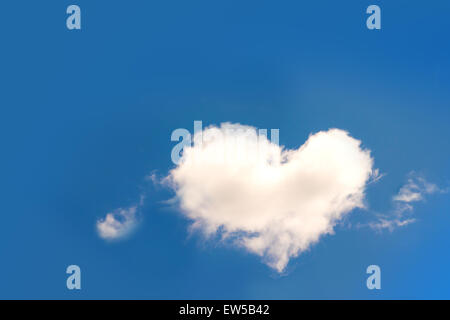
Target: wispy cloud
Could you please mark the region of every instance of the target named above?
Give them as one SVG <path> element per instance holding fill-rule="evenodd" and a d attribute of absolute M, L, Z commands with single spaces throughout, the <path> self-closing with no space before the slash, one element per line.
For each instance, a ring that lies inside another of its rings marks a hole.
<path fill-rule="evenodd" d="M 140 198 L 139 203 L 133 206 L 126 208 L 119 208 L 111 212 L 106 214 L 105 218 L 98 220 L 96 224 L 97 230 L 100 237 L 106 240 L 116 240 L 124 238 L 128 235 L 134 230 L 137 225 L 138 220 L 137 215 L 139 208 L 144 204 L 145 196 L 141 194 Z"/>
<path fill-rule="evenodd" d="M 423 178 L 424 177 L 417 176 L 415 172 L 411 172 L 408 179 L 407 183 L 401 187 L 398 194 L 394 196 L 393 200 L 399 203 L 408 203 L 418 201 L 422 201 L 424 196 L 425 195 L 434 193 L 440 191 L 437 185 L 430 183 Z"/>
<path fill-rule="evenodd" d="M 392 232 L 394 229 L 400 227 L 405 226 L 412 223 L 416 221 L 416 219 L 412 218 L 407 219 L 403 218 L 391 218 L 380 216 L 379 215 L 378 221 L 369 223 L 369 226 L 373 229 L 379 231 L 384 230 L 388 230 Z"/>
<path fill-rule="evenodd" d="M 398 193 L 392 198 L 393 208 L 390 214 L 379 214 L 377 221 L 370 223 L 369 226 L 376 230 L 380 231 L 385 229 L 391 231 L 392 231 L 396 228 L 405 226 L 416 221 L 416 219 L 411 216 L 414 210 L 414 203 L 425 201 L 426 196 L 435 193 L 444 193 L 446 190 L 441 189 L 435 184 L 429 182 L 423 177 L 413 171 L 408 174 L 407 182 L 400 188 Z"/>
<path fill-rule="evenodd" d="M 100 237 L 106 240 L 113 240 L 122 238 L 127 235 L 133 230 L 136 225 L 136 216 L 137 206 L 133 206 L 125 209 L 119 208 L 110 213 L 107 213 L 105 218 L 97 221 L 97 230 Z"/>
<path fill-rule="evenodd" d="M 374 169 L 370 178 L 370 179 L 367 184 L 371 184 L 379 182 L 386 174 L 384 173 L 380 173 L 379 169 Z"/>

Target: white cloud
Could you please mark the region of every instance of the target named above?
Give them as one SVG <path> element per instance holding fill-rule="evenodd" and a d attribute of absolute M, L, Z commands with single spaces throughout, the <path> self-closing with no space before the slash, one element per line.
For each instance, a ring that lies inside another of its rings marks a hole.
<path fill-rule="evenodd" d="M 369 224 L 370 227 L 376 230 L 380 231 L 384 229 L 386 229 L 392 232 L 395 228 L 405 226 L 409 224 L 413 223 L 417 220 L 413 218 L 397 218 L 391 219 L 393 218 L 388 218 L 380 217 L 378 221 L 370 223 Z"/>
<path fill-rule="evenodd" d="M 137 223 L 136 216 L 138 206 L 133 206 L 125 209 L 121 208 L 117 209 L 110 213 L 107 213 L 106 218 L 98 220 L 96 226 L 100 237 L 106 240 L 116 240 L 124 237 L 130 233 L 133 230 Z M 141 196 L 141 204 L 143 200 Z"/>
<path fill-rule="evenodd" d="M 283 271 L 291 258 L 297 256 L 319 240 L 321 236 L 333 233 L 334 226 L 345 214 L 356 208 L 363 208 L 364 190 L 372 175 L 378 176 L 378 171 L 372 170 L 373 162 L 369 150 L 361 149 L 361 141 L 354 139 L 345 130 L 333 129 L 312 134 L 300 149 L 286 150 L 271 142 L 262 135 L 257 142 L 255 128 L 238 124 L 223 123 L 220 127 L 209 127 L 194 136 L 194 141 L 199 141 L 201 133 L 203 143 L 184 149 L 183 161 L 171 171 L 166 179 L 175 191 L 181 211 L 192 221 L 192 227 L 201 231 L 208 236 L 220 233 L 222 237 L 262 257 L 267 264 L 279 272 Z"/>
<path fill-rule="evenodd" d="M 408 180 L 406 184 L 400 188 L 399 192 L 393 199 L 394 201 L 406 203 L 423 200 L 423 196 L 426 194 L 431 194 L 439 191 L 439 188 L 434 184 L 427 182 L 423 177 L 417 176 L 414 172 L 410 172 Z"/>
<path fill-rule="evenodd" d="M 393 204 L 393 209 L 390 215 L 379 215 L 378 220 L 369 224 L 373 229 L 380 230 L 386 229 L 392 232 L 395 228 L 405 226 L 416 221 L 416 219 L 410 217 L 414 209 L 413 203 L 423 201 L 425 200 L 425 195 L 440 192 L 445 192 L 445 190 L 441 190 L 437 185 L 429 182 L 424 178 L 413 171 L 408 174 L 407 182 L 402 186 L 397 194 L 392 198 Z"/>

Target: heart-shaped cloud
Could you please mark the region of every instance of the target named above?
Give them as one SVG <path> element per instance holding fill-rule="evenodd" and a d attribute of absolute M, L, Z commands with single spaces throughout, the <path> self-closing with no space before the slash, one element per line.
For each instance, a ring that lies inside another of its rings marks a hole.
<path fill-rule="evenodd" d="M 295 257 L 319 240 L 321 235 L 333 233 L 334 226 L 345 214 L 357 207 L 363 207 L 364 191 L 366 184 L 373 173 L 373 160 L 370 155 L 370 151 L 361 148 L 361 141 L 354 139 L 345 131 L 338 129 L 332 129 L 311 135 L 303 146 L 295 150 L 285 150 L 262 135 L 258 137 L 256 128 L 237 124 L 224 123 L 219 127 L 210 126 L 194 136 L 194 142 L 202 141 L 184 149 L 182 161 L 170 172 L 167 178 L 175 191 L 182 212 L 193 222 L 193 226 L 210 235 L 220 232 L 223 237 L 233 239 L 233 243 L 237 244 L 263 257 L 266 263 L 279 272 L 283 271 L 291 257 Z"/>

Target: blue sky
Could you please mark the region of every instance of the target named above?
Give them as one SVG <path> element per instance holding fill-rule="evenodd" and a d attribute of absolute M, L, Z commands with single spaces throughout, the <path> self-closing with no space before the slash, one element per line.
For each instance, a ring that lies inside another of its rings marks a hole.
<path fill-rule="evenodd" d="M 26 2 L 20 1 L 4 3 L 0 20 L 2 43 L 0 58 L 2 169 L 2 222 L 0 226 L 0 298 L 113 299 L 337 299 L 450 298 L 449 252 L 450 208 L 448 193 L 434 193 L 414 205 L 415 222 L 392 232 L 354 226 L 392 209 L 392 197 L 397 194 L 413 170 L 443 190 L 449 186 L 450 46 L 448 39 L 450 29 L 448 1 L 343 2 L 319 1 L 312 3 L 260 1 L 215 1 L 115 2 L 78 0 L 82 13 L 82 29 L 69 31 L 65 25 L 67 1 Z M 292 149 L 300 147 L 311 133 L 336 127 L 346 130 L 371 150 L 376 166 L 386 176 L 366 189 L 367 210 L 355 209 L 346 218 L 346 223 L 335 227 L 335 235 L 326 235 L 308 251 L 291 260 L 284 275 L 277 273 L 248 251 L 188 234 L 189 220 L 164 202 L 175 195 L 169 188 L 154 186 L 144 179 L 152 171 L 164 177 L 174 167 L 169 154 L 176 143 L 169 141 L 173 129 L 185 128 L 192 132 L 194 119 L 210 125 L 228 121 L 263 128 L 280 128 L 280 144 Z M 126 239 L 109 244 L 98 236 L 96 222 L 114 209 L 138 204 L 141 193 L 146 195 L 138 228 Z M 82 291 L 66 289 L 66 266 L 78 264 L 82 271 Z M 373 263 L 382 269 L 382 290 L 367 290 L 365 269 Z M 372 3 L 381 6 L 382 30 L 366 29 L 366 7 Z"/>

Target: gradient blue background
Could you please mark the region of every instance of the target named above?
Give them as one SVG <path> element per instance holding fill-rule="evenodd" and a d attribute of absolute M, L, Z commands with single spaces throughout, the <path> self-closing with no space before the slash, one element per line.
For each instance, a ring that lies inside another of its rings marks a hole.
<path fill-rule="evenodd" d="M 258 257 L 237 249 L 204 241 L 197 235 L 189 237 L 187 220 L 162 202 L 172 196 L 169 190 L 154 187 L 143 178 L 153 170 L 164 176 L 172 166 L 170 133 L 177 128 L 193 129 L 193 120 L 202 120 L 205 125 L 231 121 L 263 128 L 280 128 L 280 143 L 291 149 L 300 146 L 310 133 L 334 127 L 346 129 L 372 151 L 376 167 L 388 175 L 367 189 L 367 198 L 371 211 L 388 212 L 391 198 L 398 191 L 409 171 L 416 170 L 440 186 L 448 186 L 450 171 L 449 159 L 450 117 L 450 1 L 94 1 L 78 0 L 74 1 L 3 1 L 0 7 L 0 116 L 1 149 L 0 298 L 115 299 L 272 299 L 335 298 L 339 299 L 450 298 L 450 204 L 448 195 L 430 196 L 426 202 L 416 205 L 415 216 L 418 222 L 392 232 L 376 233 L 370 229 L 338 226 L 335 235 L 328 236 L 288 265 L 287 275 L 280 276 L 263 264 Z M 127 240 L 111 244 L 99 239 L 95 229 L 96 220 L 116 208 L 136 204 L 142 191 L 148 194 L 139 229 Z M 69 31 L 66 27 L 66 7 L 72 3 L 82 7 L 82 31 Z M 382 9 L 382 30 L 372 32 L 366 28 L 366 7 L 377 3 Z M 76 264 L 82 268 L 82 291 L 66 289 L 66 266 Z M 365 268 L 374 263 L 382 269 L 382 290 L 367 290 Z M 369 219 L 372 212 L 354 211 L 348 219 L 352 224 Z"/>

